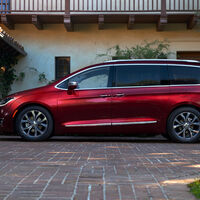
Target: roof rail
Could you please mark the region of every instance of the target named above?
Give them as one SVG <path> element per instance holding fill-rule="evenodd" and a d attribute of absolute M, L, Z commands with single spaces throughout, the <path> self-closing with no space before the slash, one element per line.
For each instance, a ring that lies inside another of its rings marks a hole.
<path fill-rule="evenodd" d="M 131 61 L 171 61 L 186 62 L 199 63 L 200 61 L 194 60 L 186 60 L 172 59 L 123 59 L 121 60 L 114 60 L 104 61 L 104 63 L 117 62 L 124 61 L 122 62 L 128 61 L 126 62 Z"/>

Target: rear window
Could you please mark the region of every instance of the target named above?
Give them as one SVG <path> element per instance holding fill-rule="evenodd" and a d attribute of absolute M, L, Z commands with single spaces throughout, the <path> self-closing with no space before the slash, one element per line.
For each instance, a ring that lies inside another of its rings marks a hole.
<path fill-rule="evenodd" d="M 200 68 L 196 67 L 178 66 L 169 66 L 168 68 L 169 70 L 170 84 L 173 85 L 190 84 L 200 84 Z"/>

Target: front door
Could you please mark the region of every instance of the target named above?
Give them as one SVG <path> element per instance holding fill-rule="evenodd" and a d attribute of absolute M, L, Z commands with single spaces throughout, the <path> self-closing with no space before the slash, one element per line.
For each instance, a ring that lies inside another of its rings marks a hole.
<path fill-rule="evenodd" d="M 66 80 L 65 86 L 70 82 L 78 82 L 78 88 L 72 91 L 67 90 L 63 90 L 59 96 L 58 103 L 60 118 L 60 122 L 61 126 L 65 128 L 66 132 L 99 132 L 103 131 L 105 132 L 110 131 L 111 125 L 111 100 L 110 96 L 112 91 L 108 88 L 111 81 L 109 77 L 110 71 L 110 67 L 109 66 L 105 67 L 100 67 L 86 70 L 73 76 Z"/>

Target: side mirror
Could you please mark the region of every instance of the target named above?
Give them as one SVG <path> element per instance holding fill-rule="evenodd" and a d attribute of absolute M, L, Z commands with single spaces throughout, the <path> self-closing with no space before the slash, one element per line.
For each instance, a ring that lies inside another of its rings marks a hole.
<path fill-rule="evenodd" d="M 68 90 L 73 90 L 77 88 L 78 87 L 78 83 L 76 82 L 69 82 L 68 85 Z"/>

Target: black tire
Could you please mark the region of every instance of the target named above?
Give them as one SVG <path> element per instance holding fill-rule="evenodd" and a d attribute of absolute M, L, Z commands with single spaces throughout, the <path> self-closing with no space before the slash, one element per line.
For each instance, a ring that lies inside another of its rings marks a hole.
<path fill-rule="evenodd" d="M 30 106 L 25 108 L 17 115 L 16 120 L 15 126 L 17 134 L 27 141 L 40 141 L 48 139 L 51 135 L 53 131 L 53 120 L 51 115 L 45 108 L 38 106 Z"/>
<path fill-rule="evenodd" d="M 200 112 L 197 110 L 191 107 L 182 107 L 173 111 L 169 117 L 167 123 L 167 128 L 168 134 L 171 139 L 176 142 L 189 143 L 193 143 L 198 141 L 200 137 Z"/>

